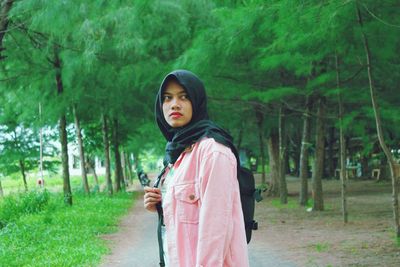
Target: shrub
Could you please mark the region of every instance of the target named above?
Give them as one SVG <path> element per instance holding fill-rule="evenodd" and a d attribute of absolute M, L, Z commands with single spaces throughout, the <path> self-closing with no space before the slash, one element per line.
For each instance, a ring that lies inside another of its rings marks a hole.
<path fill-rule="evenodd" d="M 111 197 L 106 194 L 93 194 L 89 196 L 82 194 L 75 193 L 73 206 L 65 205 L 63 201 L 63 193 L 52 193 L 48 204 L 41 206 L 45 210 L 32 214 L 25 214 L 6 225 L 0 232 L 0 266 L 61 266 L 65 267 L 86 266 L 98 266 L 102 256 L 109 252 L 108 244 L 99 236 L 116 231 L 120 216 L 127 213 L 132 206 L 135 195 L 121 192 L 115 194 Z M 34 205 L 27 205 L 31 208 L 37 206 L 37 196 L 30 195 L 28 202 L 34 202 Z M 19 208 L 28 212 L 35 211 L 35 209 L 22 209 L 21 201 Z"/>
<path fill-rule="evenodd" d="M 32 214 L 37 213 L 41 211 L 45 208 L 48 203 L 50 195 L 45 189 L 44 191 L 31 191 L 26 193 L 22 193 L 15 195 L 6 196 L 0 204 L 0 229 L 4 227 L 8 223 L 11 221 L 15 221 L 23 215 L 28 214 Z"/>

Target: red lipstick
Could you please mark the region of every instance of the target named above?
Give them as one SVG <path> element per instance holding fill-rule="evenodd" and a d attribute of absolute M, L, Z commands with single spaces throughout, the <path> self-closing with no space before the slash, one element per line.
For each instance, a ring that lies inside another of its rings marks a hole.
<path fill-rule="evenodd" d="M 169 116 L 173 118 L 173 119 L 177 119 L 183 116 L 183 114 L 178 112 L 172 112 Z"/>

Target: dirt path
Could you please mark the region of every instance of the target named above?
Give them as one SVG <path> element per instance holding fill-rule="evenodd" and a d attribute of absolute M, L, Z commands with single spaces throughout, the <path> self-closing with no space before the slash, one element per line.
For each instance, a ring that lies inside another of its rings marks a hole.
<path fill-rule="evenodd" d="M 104 258 L 100 266 L 105 267 L 111 266 L 132 267 L 136 266 L 144 267 L 142 266 L 154 267 L 158 266 L 158 249 L 157 245 L 156 228 L 157 222 L 156 215 L 146 211 L 143 207 L 143 203 L 138 198 L 133 208 L 129 213 L 121 222 L 117 233 L 105 236 L 105 239 L 111 241 L 112 252 Z M 138 196 L 141 198 L 142 194 Z"/>
<path fill-rule="evenodd" d="M 105 267 L 154 267 L 158 266 L 158 249 L 156 233 L 157 215 L 146 211 L 145 211 L 141 200 L 143 195 L 141 193 L 133 208 L 129 213 L 121 222 L 118 233 L 105 236 L 105 239 L 111 241 L 111 254 L 105 256 L 100 266 Z M 250 267 L 296 267 L 296 265 L 281 259 L 273 245 L 266 242 L 264 236 L 266 236 L 266 225 L 261 221 L 259 230 L 253 232 L 252 240 L 249 246 Z"/>
<path fill-rule="evenodd" d="M 340 189 L 340 183 L 335 180 L 324 180 L 324 191 L 326 208 L 325 212 L 309 212 L 297 206 L 299 185 L 297 178 L 288 177 L 289 204 L 282 206 L 278 199 L 266 198 L 261 202 L 256 204 L 256 219 L 259 223 L 259 230 L 253 232 L 252 240 L 249 246 L 250 267 L 296 267 L 355 266 L 399 266 L 400 258 L 400 245 L 395 243 L 393 237 L 391 197 L 391 186 L 390 181 L 383 182 L 350 180 L 348 187 L 348 201 L 350 217 L 350 221 L 345 227 L 342 223 Z M 133 266 L 147 267 L 158 266 L 157 238 L 155 233 L 157 216 L 145 211 L 142 206 L 142 199 L 138 199 L 132 210 L 121 222 L 120 229 L 118 233 L 105 237 L 111 241 L 112 253 L 104 257 L 102 266 Z"/>

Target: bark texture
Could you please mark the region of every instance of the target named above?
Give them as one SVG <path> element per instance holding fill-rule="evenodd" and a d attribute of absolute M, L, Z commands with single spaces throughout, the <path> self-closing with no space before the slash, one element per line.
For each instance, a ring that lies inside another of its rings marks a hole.
<path fill-rule="evenodd" d="M 119 128 L 119 123 L 117 119 L 113 119 L 113 143 L 114 149 L 115 169 L 115 182 L 114 187 L 115 185 L 115 191 L 118 192 L 122 190 L 120 189 L 124 186 L 123 181 L 123 174 L 121 162 L 121 157 L 119 147 L 119 131 L 118 126 Z"/>
<path fill-rule="evenodd" d="M 367 64 L 367 70 L 371 100 L 374 112 L 378 138 L 380 146 L 384 152 L 388 162 L 390 169 L 391 178 L 392 184 L 392 201 L 395 233 L 397 237 L 400 237 L 399 208 L 398 191 L 399 189 L 400 169 L 393 156 L 384 139 L 379 107 L 377 101 L 374 83 L 371 56 L 368 40 L 363 28 L 363 20 L 362 15 L 360 9 L 358 5 L 358 1 L 356 1 L 356 10 L 358 22 L 361 28 L 362 39 L 364 47 Z"/>
<path fill-rule="evenodd" d="M 338 56 L 336 54 L 336 78 L 337 86 L 339 90 L 338 98 L 339 112 L 339 123 L 340 131 L 339 136 L 340 148 L 339 153 L 340 151 L 340 170 L 341 188 L 342 204 L 342 208 L 343 222 L 346 223 L 348 222 L 347 196 L 347 182 L 346 161 L 345 163 L 346 157 L 346 146 L 344 134 L 343 121 L 344 110 L 342 96 L 341 91 L 341 86 L 340 73 Z"/>
<path fill-rule="evenodd" d="M 292 173 L 293 175 L 298 177 L 300 172 L 300 163 L 301 147 L 301 143 L 302 139 L 300 131 L 300 129 L 299 128 L 299 133 L 295 134 L 294 138 L 291 139 L 291 149 L 288 151 L 291 151 L 291 153 L 294 165 L 294 168 Z"/>
<path fill-rule="evenodd" d="M 266 182 L 265 160 L 265 153 L 264 146 L 265 148 L 264 139 L 264 115 L 262 111 L 259 107 L 255 107 L 256 120 L 257 122 L 258 132 L 260 151 L 261 164 L 262 172 L 262 184 L 265 184 Z"/>
<path fill-rule="evenodd" d="M 324 127 L 324 118 L 323 120 L 324 112 L 324 102 L 322 98 L 318 98 L 317 110 L 316 135 L 316 140 L 315 159 L 312 178 L 313 188 L 313 197 L 314 201 L 313 206 L 313 210 L 318 211 L 323 211 L 324 209 L 323 195 L 322 180 L 324 165 L 324 160 L 325 142 L 324 138 L 325 134 Z"/>
<path fill-rule="evenodd" d="M 82 137 L 80 123 L 79 119 L 76 108 L 77 109 L 76 105 L 73 105 L 73 110 L 75 125 L 76 134 L 78 143 L 78 145 L 80 160 L 81 171 L 83 187 L 86 194 L 90 194 L 89 184 L 88 183 L 86 167 L 85 160 L 85 155 Z"/>
<path fill-rule="evenodd" d="M 28 187 L 26 179 L 25 166 L 24 162 L 21 158 L 19 161 L 20 169 L 24 185 L 25 190 L 26 192 L 28 191 Z"/>
<path fill-rule="evenodd" d="M 87 156 L 85 156 L 86 160 L 85 158 L 86 169 L 93 173 L 93 175 L 94 181 L 96 186 L 99 187 L 99 182 L 97 174 L 95 169 L 95 165 L 94 161 L 93 161 Z"/>
<path fill-rule="evenodd" d="M 130 155 L 132 154 L 129 153 L 125 153 L 127 168 L 129 175 L 129 183 L 131 184 L 134 177 L 133 176 L 132 164 Z"/>
<path fill-rule="evenodd" d="M 269 138 L 268 139 L 269 164 L 270 168 L 270 183 L 268 191 L 268 194 L 272 196 L 278 196 L 279 194 L 279 134 L 274 130 L 272 130 Z"/>
<path fill-rule="evenodd" d="M 59 122 L 60 141 L 61 145 L 62 160 L 63 180 L 63 184 L 64 200 L 66 204 L 71 205 L 72 205 L 72 193 L 70 183 L 69 169 L 68 156 L 68 145 L 67 141 L 66 120 L 66 116 L 62 115 Z"/>
<path fill-rule="evenodd" d="M 370 155 L 365 155 L 361 157 L 361 176 L 366 179 L 370 177 L 371 173 L 369 168 L 368 163 L 370 159 Z"/>
<path fill-rule="evenodd" d="M 120 152 L 121 162 L 122 172 L 125 185 L 127 185 L 127 183 L 129 175 L 128 170 L 127 172 L 126 159 L 125 154 L 123 150 Z"/>
<path fill-rule="evenodd" d="M 311 146 L 310 141 L 310 131 L 311 117 L 310 113 L 312 104 L 311 99 L 307 96 L 305 110 L 303 114 L 303 129 L 301 146 L 300 159 L 300 173 L 299 175 L 301 183 L 301 187 L 300 191 L 299 202 L 301 206 L 306 206 L 308 201 L 308 188 L 309 166 L 309 150 Z"/>
<path fill-rule="evenodd" d="M 62 113 L 59 120 L 59 131 L 61 147 L 61 152 L 63 180 L 63 184 L 64 200 L 67 205 L 72 205 L 72 194 L 70 182 L 69 168 L 68 157 L 68 146 L 66 126 L 66 118 L 65 113 Z M 59 56 L 59 52 L 57 47 L 55 45 L 54 50 L 54 66 L 56 73 L 56 78 L 57 90 L 59 97 L 63 92 L 63 86 L 61 72 L 61 60 Z"/>
<path fill-rule="evenodd" d="M 283 204 L 287 204 L 287 197 L 288 193 L 286 180 L 287 166 L 287 145 L 286 122 L 286 116 L 285 111 L 281 106 L 280 110 L 279 119 L 279 174 L 279 182 L 280 202 Z"/>
<path fill-rule="evenodd" d="M 327 175 L 329 178 L 333 178 L 335 174 L 335 167 L 334 154 L 335 152 L 333 147 L 336 140 L 335 139 L 335 128 L 330 126 L 328 136 L 329 134 L 328 142 L 328 146 L 327 165 L 328 169 L 327 170 Z"/>
<path fill-rule="evenodd" d="M 109 137 L 108 120 L 107 116 L 103 112 L 102 117 L 102 123 L 103 143 L 104 154 L 105 164 L 105 170 L 106 170 L 105 174 L 105 178 L 107 186 L 107 190 L 110 196 L 111 195 L 113 194 L 113 190 L 111 176 L 110 158 Z"/>

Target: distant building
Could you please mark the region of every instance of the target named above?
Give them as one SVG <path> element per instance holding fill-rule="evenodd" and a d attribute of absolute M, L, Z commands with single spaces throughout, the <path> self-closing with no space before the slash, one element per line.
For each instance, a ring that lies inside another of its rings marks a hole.
<path fill-rule="evenodd" d="M 70 175 L 81 175 L 81 166 L 80 161 L 79 150 L 77 145 L 73 143 L 69 143 L 68 146 L 68 153 L 69 167 L 69 171 Z M 105 173 L 105 167 L 104 160 L 102 160 L 97 157 L 93 158 L 95 159 L 89 159 L 92 161 L 91 164 L 94 168 L 97 175 L 104 175 Z M 87 169 L 88 173 L 91 173 L 92 169 Z"/>

